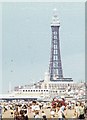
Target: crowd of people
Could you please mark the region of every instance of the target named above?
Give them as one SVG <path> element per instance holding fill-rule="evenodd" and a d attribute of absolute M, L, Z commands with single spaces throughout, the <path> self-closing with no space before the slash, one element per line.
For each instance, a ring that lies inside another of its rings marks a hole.
<path fill-rule="evenodd" d="M 28 118 L 30 118 L 29 114 L 32 114 L 32 118 L 38 119 L 38 118 L 43 120 L 47 120 L 48 118 L 47 114 L 45 110 L 46 109 L 47 109 L 46 105 L 47 105 L 44 101 L 43 103 L 36 101 L 30 101 L 26 103 L 16 104 L 16 103 L 8 105 L 8 107 L 5 105 L 3 105 L 3 110 L 4 114 L 7 110 L 8 111 L 9 108 L 10 112 L 10 117 L 14 118 L 14 120 L 28 120 Z M 63 103 L 59 101 L 55 101 L 55 107 L 51 105 L 53 104 L 51 103 L 49 104 L 49 108 L 48 108 L 50 113 L 48 114 L 50 114 L 50 118 L 54 119 L 55 118 L 60 119 L 58 120 L 63 120 L 68 118 L 67 114 L 67 110 L 71 110 L 71 113 L 73 109 L 73 116 L 70 117 L 72 118 L 85 119 L 85 115 L 87 108 L 86 109 L 84 103 L 80 102 L 77 102 L 73 104 L 75 106 L 71 107 L 73 106 L 70 107 L 70 103 L 65 104 L 61 104 Z"/>

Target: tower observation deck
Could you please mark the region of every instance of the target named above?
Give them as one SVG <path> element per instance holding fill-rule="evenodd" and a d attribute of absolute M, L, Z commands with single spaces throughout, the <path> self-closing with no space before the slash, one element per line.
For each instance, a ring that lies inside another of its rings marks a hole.
<path fill-rule="evenodd" d="M 72 81 L 72 78 L 64 78 L 63 75 L 62 63 L 61 60 L 60 47 L 59 32 L 60 24 L 57 12 L 57 9 L 54 9 L 53 12 L 53 16 L 51 24 L 52 35 L 51 48 L 51 52 L 50 61 L 49 68 L 50 80 L 53 81 L 57 80 L 62 81 Z"/>

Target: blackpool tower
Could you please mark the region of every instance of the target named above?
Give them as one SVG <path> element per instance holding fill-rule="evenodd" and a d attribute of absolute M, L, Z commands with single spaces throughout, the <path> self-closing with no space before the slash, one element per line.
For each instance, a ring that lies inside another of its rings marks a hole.
<path fill-rule="evenodd" d="M 50 64 L 49 68 L 50 76 L 50 80 L 53 80 L 59 78 L 63 78 L 62 61 L 61 63 L 61 60 L 60 47 L 59 32 L 60 23 L 58 18 L 57 11 L 55 8 L 53 12 L 53 17 L 51 25 L 52 35 L 51 50 Z"/>
<path fill-rule="evenodd" d="M 53 12 L 53 16 L 51 24 L 52 35 L 51 46 L 51 52 L 50 59 L 49 70 L 50 78 L 51 82 L 53 80 L 65 80 L 63 77 L 63 73 L 62 64 L 60 50 L 60 45 L 59 32 L 60 24 L 57 12 L 57 9 L 54 9 Z"/>

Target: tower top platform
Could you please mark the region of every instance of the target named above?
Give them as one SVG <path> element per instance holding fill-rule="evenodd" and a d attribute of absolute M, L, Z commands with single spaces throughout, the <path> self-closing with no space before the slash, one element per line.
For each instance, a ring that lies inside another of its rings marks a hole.
<path fill-rule="evenodd" d="M 58 16 L 58 12 L 56 8 L 54 9 L 53 10 L 53 15 L 52 19 L 51 26 L 60 26 L 60 24 Z"/>

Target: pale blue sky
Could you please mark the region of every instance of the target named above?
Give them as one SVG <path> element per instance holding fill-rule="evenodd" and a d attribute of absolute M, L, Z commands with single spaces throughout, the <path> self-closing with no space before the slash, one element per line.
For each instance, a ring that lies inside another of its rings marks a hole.
<path fill-rule="evenodd" d="M 29 84 L 32 82 L 39 81 L 40 79 L 44 79 L 44 74 L 48 69 L 49 60 L 50 56 L 51 38 L 51 31 L 50 24 L 51 22 L 53 9 L 56 8 L 58 9 L 58 13 L 61 25 L 60 30 L 60 34 L 61 54 L 62 62 L 64 77 L 72 77 L 74 81 L 86 80 L 85 79 L 85 9 L 84 4 L 86 3 L 65 3 L 61 2 L 63 3 L 4 3 L 2 7 L 2 79 L 3 92 L 9 91 L 8 90 L 9 82 L 10 80 L 12 84 L 12 88 L 17 85 L 24 85 Z"/>

